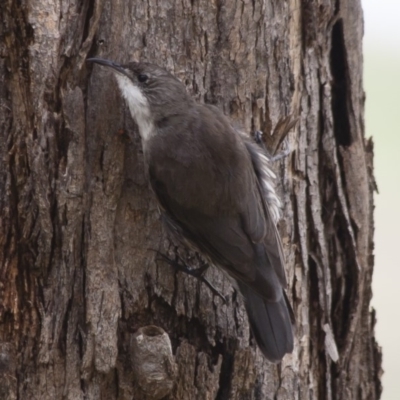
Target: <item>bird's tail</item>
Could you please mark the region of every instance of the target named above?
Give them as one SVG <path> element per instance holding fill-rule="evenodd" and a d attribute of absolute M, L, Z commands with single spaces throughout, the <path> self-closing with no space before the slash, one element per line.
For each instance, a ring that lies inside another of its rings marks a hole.
<path fill-rule="evenodd" d="M 293 351 L 293 331 L 294 315 L 292 309 L 284 292 L 282 298 L 277 302 L 269 302 L 261 297 L 249 287 L 242 283 L 239 283 L 239 287 L 244 299 L 249 321 L 253 334 L 260 349 L 267 359 L 273 362 L 280 362 L 284 355 Z"/>

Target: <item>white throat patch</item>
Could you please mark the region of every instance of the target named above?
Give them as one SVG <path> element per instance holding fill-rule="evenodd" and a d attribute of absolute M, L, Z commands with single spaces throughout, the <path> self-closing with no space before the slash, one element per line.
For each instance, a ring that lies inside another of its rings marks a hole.
<path fill-rule="evenodd" d="M 138 126 L 143 143 L 147 141 L 155 132 L 154 124 L 150 114 L 150 109 L 148 101 L 139 88 L 131 82 L 131 80 L 125 76 L 119 73 L 115 73 L 116 79 L 122 95 L 126 99 L 131 114 Z"/>

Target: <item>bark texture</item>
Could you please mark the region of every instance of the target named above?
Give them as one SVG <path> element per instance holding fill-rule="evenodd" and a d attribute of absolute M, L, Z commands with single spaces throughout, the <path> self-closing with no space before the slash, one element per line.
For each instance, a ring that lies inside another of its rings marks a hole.
<path fill-rule="evenodd" d="M 378 399 L 380 395 L 380 351 L 374 338 L 375 317 L 370 308 L 373 261 L 373 210 L 372 143 L 364 138 L 364 94 L 362 86 L 362 13 L 359 0 L 170 0 L 105 1 L 101 0 L 2 0 L 0 6 L 0 288 L 0 399 L 155 399 L 168 393 L 166 399 Z M 281 118 L 291 114 L 298 119 L 297 129 L 288 136 L 293 153 L 275 165 L 284 205 L 284 217 L 280 224 L 286 254 L 290 296 L 297 319 L 295 351 L 278 366 L 267 363 L 255 347 L 241 300 L 223 275 L 212 267 L 206 277 L 229 299 L 226 305 L 202 283 L 156 260 L 156 251 L 180 252 L 196 264 L 196 257 L 176 248 L 164 235 L 155 202 L 145 176 L 139 136 L 109 71 L 84 64 L 87 56 L 101 56 L 123 63 L 137 58 L 162 64 L 181 79 L 197 99 L 218 105 L 247 131 L 271 132 Z M 164 392 L 142 388 L 146 379 L 138 376 L 137 350 L 143 338 L 164 337 L 163 328 L 170 338 L 155 352 L 166 369 L 159 375 L 175 381 Z M 174 361 L 167 349 L 172 346 Z M 149 335 L 140 335 L 144 328 Z"/>

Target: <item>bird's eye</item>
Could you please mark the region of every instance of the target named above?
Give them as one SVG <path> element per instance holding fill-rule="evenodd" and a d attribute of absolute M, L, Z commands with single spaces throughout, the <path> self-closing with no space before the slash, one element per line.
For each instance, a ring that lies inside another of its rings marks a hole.
<path fill-rule="evenodd" d="M 138 77 L 138 81 L 142 83 L 146 82 L 148 79 L 149 78 L 148 75 L 144 74 L 139 74 Z"/>

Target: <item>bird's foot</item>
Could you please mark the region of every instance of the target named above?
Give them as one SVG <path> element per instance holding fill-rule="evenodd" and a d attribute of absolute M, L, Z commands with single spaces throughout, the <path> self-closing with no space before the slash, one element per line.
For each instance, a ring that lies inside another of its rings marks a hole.
<path fill-rule="evenodd" d="M 256 132 L 255 130 L 253 137 L 255 142 L 267 153 L 268 157 L 271 162 L 275 162 L 285 158 L 290 155 L 292 151 L 288 140 L 287 137 L 283 140 L 282 144 L 284 148 L 282 151 L 277 154 L 271 155 L 269 151 L 267 150 L 264 142 L 262 138 L 263 134 L 263 132 L 258 130 Z"/>
<path fill-rule="evenodd" d="M 275 162 L 287 157 L 291 154 L 292 150 L 290 147 L 289 141 L 286 138 L 283 143 L 283 145 L 284 149 L 280 152 L 271 157 L 270 160 L 271 162 Z"/>
<path fill-rule="evenodd" d="M 204 276 L 204 274 L 210 265 L 204 262 L 199 268 L 193 268 L 187 265 L 184 260 L 182 260 L 177 254 L 175 259 L 170 259 L 167 255 L 157 252 L 158 256 L 158 260 L 164 261 L 171 266 L 177 270 L 192 276 L 204 283 L 213 293 L 215 295 L 219 297 L 226 303 L 226 299 Z"/>
<path fill-rule="evenodd" d="M 272 161 L 276 161 L 288 156 L 291 152 L 288 143 L 288 134 L 291 130 L 295 128 L 298 122 L 298 118 L 295 118 L 291 115 L 279 119 L 274 129 L 268 134 L 263 138 L 263 131 L 255 131 L 253 135 L 255 142 L 264 150 Z M 278 154 L 277 153 L 278 150 L 284 142 L 286 149 Z"/>

